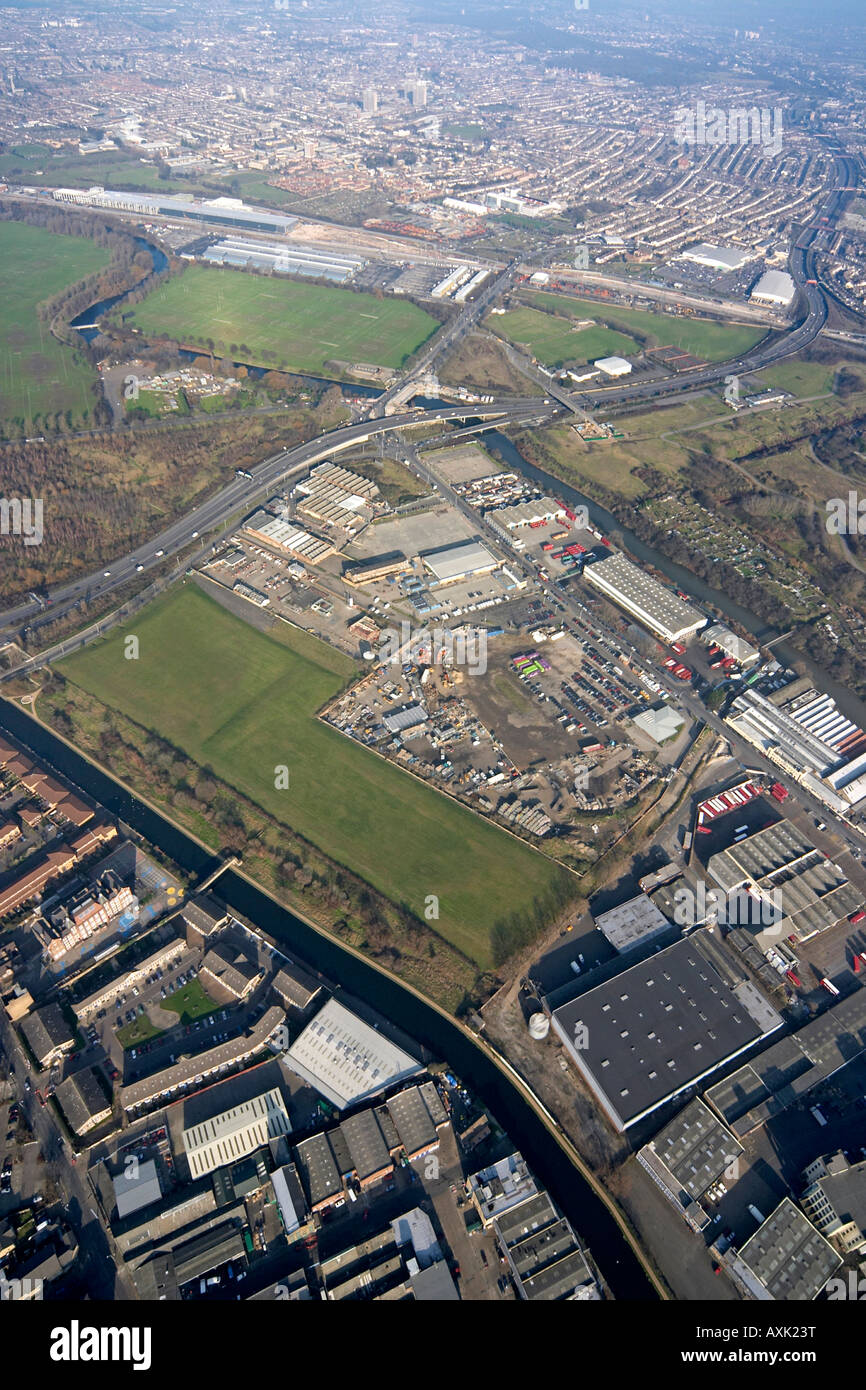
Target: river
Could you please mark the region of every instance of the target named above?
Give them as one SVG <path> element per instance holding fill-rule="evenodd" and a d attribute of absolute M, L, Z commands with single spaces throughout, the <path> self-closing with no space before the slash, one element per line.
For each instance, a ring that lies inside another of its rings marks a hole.
<path fill-rule="evenodd" d="M 616 1299 L 651 1300 L 658 1296 L 609 1210 L 569 1160 L 529 1104 L 479 1047 L 448 1019 L 403 986 L 396 978 L 383 974 L 342 947 L 336 940 L 319 932 L 230 869 L 223 874 L 212 891 L 229 906 L 282 944 L 291 956 L 300 958 L 369 1005 L 448 1064 L 496 1117 L 585 1241 Z M 29 749 L 40 762 L 48 764 L 134 830 L 190 877 L 204 878 L 219 862 L 199 843 L 9 701 L 0 701 L 0 726 Z"/>
<path fill-rule="evenodd" d="M 128 290 L 94 303 L 70 320 L 70 326 L 76 330 L 85 341 L 91 342 L 98 334 L 97 321 L 123 300 L 129 292 Z M 335 379 L 308 374 L 292 372 L 292 376 L 297 378 L 306 385 L 316 387 L 336 385 L 349 397 L 373 399 L 381 394 L 382 387 L 365 384 L 348 383 Z M 160 273 L 168 267 L 168 259 L 160 249 L 144 238 L 136 236 L 134 240 L 138 249 L 146 251 L 151 256 L 153 276 Z M 233 360 L 233 368 L 244 368 L 252 379 L 261 378 L 271 368 Z M 198 350 L 180 349 L 179 356 L 182 361 L 192 361 L 201 356 L 208 356 L 207 349 Z"/>

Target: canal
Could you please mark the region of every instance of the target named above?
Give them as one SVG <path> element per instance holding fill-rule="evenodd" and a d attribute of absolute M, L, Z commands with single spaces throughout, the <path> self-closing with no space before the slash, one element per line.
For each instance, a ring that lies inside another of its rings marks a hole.
<path fill-rule="evenodd" d="M 654 1300 L 657 1294 L 610 1211 L 574 1166 L 524 1097 L 472 1039 L 449 1019 L 392 978 L 344 949 L 337 941 L 319 932 L 233 871 L 226 870 L 213 890 L 228 906 L 280 942 L 285 949 L 361 999 L 448 1064 L 496 1117 L 585 1241 L 617 1300 Z M 32 751 L 36 759 L 51 766 L 139 834 L 190 877 L 202 878 L 219 863 L 203 846 L 13 704 L 3 699 L 0 703 L 0 726 Z"/>

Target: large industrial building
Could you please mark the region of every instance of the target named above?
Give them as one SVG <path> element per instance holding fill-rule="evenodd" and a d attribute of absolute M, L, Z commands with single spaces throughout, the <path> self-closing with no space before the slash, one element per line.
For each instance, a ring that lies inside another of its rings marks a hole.
<path fill-rule="evenodd" d="M 555 1010 L 551 1021 L 585 1081 L 618 1131 L 623 1132 L 674 1097 L 693 1086 L 782 1026 L 782 1020 L 751 983 L 737 973 L 725 950 L 704 933 L 694 933 Z"/>
<path fill-rule="evenodd" d="M 316 564 L 335 549 L 332 543 L 305 531 L 292 522 L 260 510 L 251 516 L 244 525 L 244 534 L 275 551 L 288 552 L 309 563 Z"/>
<path fill-rule="evenodd" d="M 239 198 L 219 197 L 207 200 L 107 190 L 98 185 L 86 190 L 63 188 L 54 190 L 52 197 L 57 201 L 101 208 L 107 211 L 129 212 L 148 217 L 160 216 L 183 219 L 283 236 L 297 223 L 297 218 L 246 205 Z"/>
<path fill-rule="evenodd" d="M 210 264 L 265 271 L 272 274 L 324 279 L 338 283 L 345 283 L 366 264 L 359 258 L 319 251 L 307 246 L 290 247 L 274 246 L 264 242 L 237 237 L 227 237 L 216 242 L 201 253 L 200 259 Z"/>
<path fill-rule="evenodd" d="M 308 476 L 296 485 L 294 491 L 300 509 L 326 527 L 337 526 L 352 534 L 369 523 L 373 515 L 388 510 L 381 498 L 377 484 L 366 478 L 327 461 L 312 469 Z"/>
<path fill-rule="evenodd" d="M 499 561 L 486 547 L 474 540 L 464 542 L 421 553 L 420 557 L 425 567 L 431 574 L 436 585 L 444 585 L 472 578 L 476 576 L 490 573 L 497 568 Z"/>
<path fill-rule="evenodd" d="M 727 248 L 705 243 L 700 243 L 682 252 L 678 258 L 704 267 L 724 272 L 737 271 L 754 258 L 754 253 L 740 248 Z"/>
<path fill-rule="evenodd" d="M 738 1137 L 743 1137 L 807 1096 L 812 1089 L 862 1054 L 866 1048 L 866 990 L 858 989 L 792 1034 L 784 1038 L 752 1059 L 726 1079 L 714 1085 L 706 1092 L 705 1099 Z"/>
<path fill-rule="evenodd" d="M 861 905 L 861 893 L 825 855 L 796 830 L 790 821 L 783 820 L 709 857 L 707 871 L 727 896 L 745 891 L 759 910 L 753 916 L 766 931 L 767 945 L 775 945 L 793 936 L 803 942 L 854 913 Z M 763 943 L 764 933 L 758 933 L 759 942 Z"/>
<path fill-rule="evenodd" d="M 626 359 L 618 355 L 614 355 L 595 360 L 593 365 L 605 375 L 612 378 L 624 377 L 632 372 L 632 364 Z"/>
<path fill-rule="evenodd" d="M 841 1258 L 801 1211 L 786 1197 L 744 1246 L 724 1263 L 735 1278 L 757 1300 L 810 1302 L 819 1294 L 841 1263 Z"/>
<path fill-rule="evenodd" d="M 705 615 L 678 597 L 661 583 L 634 564 L 621 553 L 612 550 L 602 561 L 585 568 L 584 579 L 667 643 L 681 641 L 697 632 L 706 621 Z"/>
<path fill-rule="evenodd" d="M 487 513 L 485 519 L 503 534 L 523 527 L 536 527 L 546 523 L 564 520 L 566 516 L 566 510 L 562 504 L 551 498 L 544 496 L 533 500 L 519 502 L 511 506 L 502 507 Z"/>
<path fill-rule="evenodd" d="M 770 269 L 763 274 L 751 292 L 750 298 L 753 302 L 776 308 L 788 308 L 793 302 L 797 291 L 793 278 L 786 272 Z"/>
<path fill-rule="evenodd" d="M 733 702 L 725 719 L 733 729 L 838 813 L 843 815 L 866 798 L 866 733 L 840 712 L 831 697 L 816 691 L 806 681 L 807 689 L 793 696 L 780 691 L 782 705 L 752 689 L 745 689 Z"/>
<path fill-rule="evenodd" d="M 291 1124 L 279 1089 L 274 1088 L 210 1119 L 183 1130 L 182 1139 L 192 1179 L 198 1179 L 224 1165 L 234 1163 L 268 1144 L 269 1140 L 290 1133 Z"/>
<path fill-rule="evenodd" d="M 700 1204 L 700 1200 L 719 1180 L 744 1151 L 743 1146 L 699 1098 L 695 1098 L 664 1127 L 657 1136 L 637 1153 L 638 1160 L 687 1222 L 694 1230 L 704 1230 L 711 1219 Z"/>
<path fill-rule="evenodd" d="M 286 1064 L 340 1111 L 380 1093 L 388 1086 L 421 1070 L 420 1063 L 335 1000 L 331 998 L 315 1016 L 286 1053 Z"/>

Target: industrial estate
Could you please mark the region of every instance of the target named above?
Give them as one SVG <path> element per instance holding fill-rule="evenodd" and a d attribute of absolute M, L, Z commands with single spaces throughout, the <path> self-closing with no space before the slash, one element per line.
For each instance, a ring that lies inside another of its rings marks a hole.
<path fill-rule="evenodd" d="M 866 1297 L 866 466 L 866 252 L 863 16 L 852 12 L 823 34 L 782 7 L 770 17 L 598 14 L 586 5 L 349 9 L 307 1 L 233 11 L 10 10 L 0 86 L 0 565 L 0 1158 L 0 1302 L 49 1308 L 52 1339 L 72 1303 L 112 1304 L 111 1323 L 202 1329 L 211 1305 L 293 1301 L 645 1303 L 656 1317 L 694 1305 L 670 1360 L 707 1337 L 733 1342 L 718 1359 L 782 1361 L 769 1341 L 809 1303 L 794 1359 L 820 1363 L 826 1304 Z"/>

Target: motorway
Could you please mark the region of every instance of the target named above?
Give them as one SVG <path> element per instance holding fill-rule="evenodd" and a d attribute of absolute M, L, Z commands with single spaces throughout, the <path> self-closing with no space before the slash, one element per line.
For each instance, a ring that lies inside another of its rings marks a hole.
<path fill-rule="evenodd" d="M 835 183 L 813 221 L 803 228 L 789 256 L 789 271 L 806 304 L 806 315 L 790 331 L 770 341 L 765 341 L 740 359 L 716 364 L 694 371 L 688 371 L 666 381 L 635 382 L 628 386 L 613 387 L 574 397 L 578 408 L 593 410 L 630 401 L 666 396 L 717 383 L 732 375 L 753 373 L 803 350 L 816 338 L 826 324 L 828 313 L 826 298 L 817 282 L 814 258 L 817 241 L 828 226 L 831 230 L 844 204 L 843 194 L 857 187 L 859 179 L 856 162 L 847 156 L 837 156 L 835 163 Z M 556 397 L 565 404 L 563 391 Z M 639 291 L 640 286 L 636 283 L 633 291 Z"/>
<path fill-rule="evenodd" d="M 247 511 L 295 473 L 373 435 L 426 421 L 499 416 L 502 423 L 525 416 L 538 416 L 553 406 L 535 399 L 500 401 L 487 405 L 462 405 L 383 416 L 388 404 L 412 379 L 429 371 L 433 363 L 471 330 L 491 302 L 510 286 L 519 263 L 516 259 L 450 322 L 443 327 L 415 366 L 372 403 L 370 419 L 332 431 L 317 439 L 271 456 L 253 469 L 251 478 L 239 477 L 152 540 L 111 563 L 108 569 L 51 590 L 50 605 L 36 596 L 0 614 L 0 634 L 51 622 L 75 606 L 99 599 L 184 550 L 201 537 L 225 525 L 231 516 Z M 718 364 L 662 382 L 636 383 L 594 393 L 592 397 L 568 392 L 542 375 L 514 349 L 509 354 L 542 385 L 548 395 L 575 414 L 588 419 L 587 411 L 628 401 L 677 393 L 718 382 L 726 376 L 755 371 L 804 349 L 825 325 L 829 308 L 815 277 L 813 245 L 824 227 L 832 227 L 844 203 L 844 193 L 858 185 L 856 162 L 846 156 L 836 157 L 834 184 L 813 222 L 803 229 L 789 257 L 790 271 L 807 305 L 807 315 L 789 332 L 738 360 Z M 208 550 L 205 544 L 189 563 L 201 562 Z"/>
<path fill-rule="evenodd" d="M 108 568 L 50 591 L 50 605 L 32 598 L 0 614 L 0 632 L 8 632 L 32 624 L 37 626 L 52 622 L 79 603 L 87 603 L 104 597 L 141 574 L 160 566 L 200 538 L 224 525 L 230 517 L 250 511 L 262 499 L 297 473 L 376 434 L 430 421 L 480 417 L 506 420 L 539 415 L 549 409 L 536 396 L 524 399 L 410 411 L 382 419 L 375 419 L 341 427 L 305 443 L 273 455 L 251 470 L 251 478 L 237 478 L 150 541 L 109 564 Z M 211 548 L 210 543 L 202 545 L 201 555 L 191 557 L 190 564 L 200 562 Z M 42 624 L 33 621 L 42 616 Z"/>

